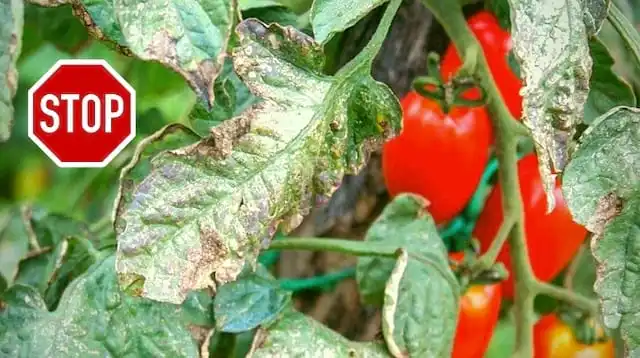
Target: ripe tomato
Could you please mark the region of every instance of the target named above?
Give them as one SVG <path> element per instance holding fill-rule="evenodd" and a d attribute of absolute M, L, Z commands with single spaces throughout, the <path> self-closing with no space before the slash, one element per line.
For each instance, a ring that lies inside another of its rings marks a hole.
<path fill-rule="evenodd" d="M 454 346 L 451 358 L 482 358 L 487 349 L 498 320 L 501 302 L 501 287 L 499 283 L 486 285 L 474 285 L 469 287 L 460 299 L 459 307 L 459 315 L 455 337 Z M 462 256 L 458 253 L 454 253 L 449 256 L 456 260 L 460 260 Z"/>
<path fill-rule="evenodd" d="M 562 321 L 554 314 L 543 316 L 534 327 L 534 358 L 578 358 L 582 357 L 597 358 L 614 358 L 614 347 L 611 339 L 590 345 L 583 344 L 578 341 L 571 327 Z"/>
<path fill-rule="evenodd" d="M 561 192 L 560 182 L 556 180 L 556 188 L 554 192 L 556 206 L 550 214 L 546 214 L 547 203 L 538 169 L 537 157 L 533 154 L 529 154 L 519 161 L 518 166 L 520 189 L 524 206 L 524 219 L 528 252 L 534 273 L 539 280 L 550 281 L 562 270 L 576 253 L 584 240 L 587 233 L 586 229 L 573 221 Z M 482 253 L 487 250 L 498 231 L 503 219 L 501 197 L 501 188 L 498 183 L 490 193 L 474 229 L 473 236 L 479 240 Z M 511 265 L 507 244 L 499 254 L 498 261 L 503 262 L 507 270 L 511 273 Z M 513 297 L 513 280 L 511 276 L 503 284 L 503 296 L 509 298 Z"/>
<path fill-rule="evenodd" d="M 390 195 L 394 196 L 403 193 L 412 193 L 421 195 L 430 202 L 429 211 L 437 223 L 442 223 L 453 218 L 457 213 L 461 211 L 476 189 L 489 158 L 489 148 L 491 137 L 491 126 L 485 110 L 481 108 L 452 107 L 448 114 L 444 114 L 437 102 L 423 97 L 415 92 L 410 92 L 401 101 L 403 112 L 403 131 L 384 145 L 382 156 L 382 165 L 385 182 Z"/>
<path fill-rule="evenodd" d="M 509 110 L 516 119 L 520 119 L 522 110 L 522 97 L 519 92 L 522 87 L 522 82 L 516 74 L 514 74 L 508 63 L 508 54 L 512 47 L 512 43 L 510 34 L 502 29 L 499 25 L 498 21 L 493 14 L 487 11 L 481 11 L 468 18 L 468 24 L 474 34 L 482 47 L 492 75 Z M 462 63 L 452 43 L 446 50 L 441 62 L 441 73 L 445 81 L 452 77 L 461 66 Z M 479 94 L 476 88 L 465 92 L 465 97 L 472 98 L 479 98 Z"/>

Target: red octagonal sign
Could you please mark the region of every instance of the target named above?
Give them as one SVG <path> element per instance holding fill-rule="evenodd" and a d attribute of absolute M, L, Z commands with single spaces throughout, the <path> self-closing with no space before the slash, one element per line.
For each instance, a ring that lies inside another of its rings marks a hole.
<path fill-rule="evenodd" d="M 105 60 L 60 60 L 29 90 L 28 105 L 28 136 L 60 167 L 105 167 L 135 136 L 135 91 Z"/>

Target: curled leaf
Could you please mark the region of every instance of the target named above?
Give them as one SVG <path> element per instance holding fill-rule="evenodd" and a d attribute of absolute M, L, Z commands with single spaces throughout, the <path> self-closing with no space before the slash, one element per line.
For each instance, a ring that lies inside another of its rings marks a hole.
<path fill-rule="evenodd" d="M 320 74 L 324 58 L 320 45 L 306 35 L 290 27 L 269 26 L 250 18 L 237 26 L 239 45 L 233 52 L 234 69 L 253 94 L 264 99 L 240 115 L 213 128 L 208 137 L 192 145 L 160 153 L 152 157 L 150 172 L 144 180 L 123 190 L 123 197 L 130 198 L 122 202 L 117 216 L 118 240 L 118 270 L 124 287 L 137 282 L 142 286 L 141 294 L 153 299 L 180 304 L 188 291 L 235 280 L 246 263 L 253 264 L 260 250 L 266 246 L 279 226 L 286 232 L 296 227 L 312 206 L 327 199 L 340 183 L 345 173 L 355 173 L 364 165 L 370 151 L 400 128 L 400 109 L 396 98 L 387 86 L 372 79 L 367 66 L 362 66 L 341 76 L 329 77 Z"/>
<path fill-rule="evenodd" d="M 575 153 L 574 157 L 567 167 L 563 179 L 563 192 L 574 219 L 585 226 L 594 233 L 591 248 L 598 267 L 597 278 L 594 288 L 601 302 L 601 308 L 605 325 L 612 329 L 620 328 L 621 333 L 631 357 L 640 354 L 640 309 L 637 304 L 640 299 L 640 223 L 638 220 L 640 204 L 640 156 L 637 149 L 640 145 L 640 109 L 628 107 L 616 107 L 595 120 L 580 138 L 581 143 Z"/>
<path fill-rule="evenodd" d="M 522 91 L 523 97 L 523 122 L 531 132 L 539 159 L 539 169 L 547 197 L 547 211 L 551 212 L 556 204 L 553 194 L 556 173 L 562 171 L 568 162 L 571 141 L 575 132 L 576 125 L 581 122 L 588 94 L 592 63 L 589 53 L 588 39 L 589 31 L 584 22 L 585 6 L 583 0 L 510 0 L 513 45 L 515 54 L 520 63 L 521 74 L 524 80 L 525 86 Z"/>

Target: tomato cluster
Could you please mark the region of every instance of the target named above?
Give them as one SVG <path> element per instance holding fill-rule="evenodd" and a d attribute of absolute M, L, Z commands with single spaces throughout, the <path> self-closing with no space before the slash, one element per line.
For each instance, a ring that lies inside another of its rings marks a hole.
<path fill-rule="evenodd" d="M 486 108 L 482 106 L 447 105 L 445 112 L 439 100 L 411 91 L 400 101 L 403 112 L 403 131 L 399 136 L 386 143 L 383 149 L 383 172 L 388 191 L 392 197 L 404 192 L 419 194 L 429 201 L 429 210 L 437 224 L 445 224 L 461 213 L 478 187 L 490 157 L 492 142 L 492 129 Z M 563 197 L 557 180 L 555 192 L 556 207 L 550 214 L 546 213 L 547 203 L 534 153 L 523 157 L 518 164 L 519 183 L 524 206 L 524 218 L 528 252 L 534 273 L 539 280 L 550 281 L 567 265 L 585 239 L 586 229 L 573 221 Z M 501 300 L 514 298 L 513 280 L 510 278 L 500 284 L 472 286 L 466 290 L 462 298 L 453 357 L 483 357 L 497 321 Z M 509 33 L 501 29 L 496 18 L 490 12 L 482 11 L 468 19 L 469 25 L 482 47 L 484 54 L 503 99 L 514 118 L 519 120 L 522 110 L 521 81 L 509 66 L 508 57 L 511 50 L 511 39 Z M 498 231 L 503 219 L 500 184 L 491 189 L 471 235 L 479 240 L 481 253 L 486 251 Z M 444 54 L 439 74 L 442 79 L 450 84 L 462 64 L 454 46 L 450 45 Z M 574 357 L 568 354 L 542 348 L 543 342 L 556 345 L 555 338 L 539 332 L 551 329 L 538 327 L 552 325 L 544 318 L 536 329 L 536 357 Z M 497 257 L 511 273 L 511 264 L 507 244 Z M 480 93 L 476 87 L 462 91 L 463 98 L 477 98 Z M 567 343 L 566 352 L 584 350 L 587 346 Z M 552 322 L 556 330 L 564 329 L 560 320 Z M 604 352 L 596 357 L 609 357 Z"/>

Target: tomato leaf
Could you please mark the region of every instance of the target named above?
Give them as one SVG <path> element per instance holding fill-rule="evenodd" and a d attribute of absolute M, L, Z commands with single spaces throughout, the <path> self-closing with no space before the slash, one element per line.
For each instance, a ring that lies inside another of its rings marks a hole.
<path fill-rule="evenodd" d="M 222 72 L 216 79 L 214 84 L 215 104 L 210 110 L 205 102 L 199 101 L 190 112 L 189 117 L 191 125 L 195 132 L 203 136 L 207 136 L 211 128 L 232 117 L 239 115 L 251 105 L 260 100 L 250 92 L 246 85 L 242 82 L 233 69 L 231 61 L 226 61 Z"/>
<path fill-rule="evenodd" d="M 13 105 L 13 98 L 16 94 L 18 83 L 18 73 L 16 68 L 16 64 L 20 53 L 22 38 L 24 3 L 20 0 L 0 0 L 0 143 L 9 139 L 11 131 L 14 112 Z"/>
<path fill-rule="evenodd" d="M 337 33 L 341 32 L 354 25 L 371 11 L 388 1 L 386 0 L 314 0 L 311 10 L 310 17 L 315 39 L 320 43 L 325 44 Z"/>
<path fill-rule="evenodd" d="M 280 357 L 299 357 L 308 356 L 310 352 L 319 357 L 389 357 L 388 353 L 383 344 L 352 342 L 320 323 L 292 309 L 288 309 L 283 316 L 265 330 L 258 330 L 254 339 L 253 351 L 248 355 L 255 358 Z"/>
<path fill-rule="evenodd" d="M 418 356 L 440 357 L 451 355 L 458 312 L 459 285 L 453 273 L 449 267 L 446 248 L 438 235 L 434 221 L 425 209 L 425 201 L 417 196 L 404 194 L 397 197 L 387 205 L 379 218 L 373 223 L 366 236 L 365 241 L 379 243 L 388 242 L 401 248 L 400 257 L 395 261 L 389 258 L 367 257 L 359 258 L 357 268 L 357 281 L 363 299 L 378 303 L 381 289 L 383 291 L 382 319 L 383 333 L 389 350 L 395 357 Z"/>
<path fill-rule="evenodd" d="M 221 286 L 216 294 L 214 301 L 214 311 L 216 323 L 216 327 L 219 331 L 231 333 L 238 333 L 251 330 L 261 325 L 267 324 L 275 320 L 282 310 L 291 303 L 291 294 L 281 289 L 278 283 L 263 266 L 259 266 L 256 272 L 241 276 L 238 280 Z"/>
<path fill-rule="evenodd" d="M 364 54 L 357 57 L 333 78 L 321 75 L 323 60 L 321 46 L 306 35 L 290 27 L 284 28 L 276 24 L 267 26 L 255 19 L 244 20 L 237 28 L 240 46 L 233 51 L 234 69 L 253 94 L 265 100 L 254 105 L 241 115 L 212 128 L 210 136 L 192 145 L 160 153 L 152 158 L 149 175 L 142 181 L 124 186 L 117 216 L 118 248 L 117 269 L 125 287 L 137 280 L 143 281 L 142 294 L 147 298 L 180 304 L 188 291 L 235 280 L 246 262 L 254 263 L 260 250 L 267 245 L 279 225 L 286 232 L 297 226 L 314 203 L 326 201 L 340 183 L 345 173 L 354 173 L 363 167 L 370 151 L 399 129 L 401 114 L 398 102 L 390 88 L 370 77 L 371 63 L 386 33 L 394 13 L 390 12 Z"/>
<path fill-rule="evenodd" d="M 581 143 L 566 170 L 563 180 L 563 192 L 574 219 L 593 232 L 592 251 L 598 266 L 596 283 L 594 288 L 601 301 L 601 308 L 605 325 L 612 329 L 620 328 L 631 357 L 640 354 L 640 310 L 636 304 L 640 299 L 640 288 L 637 263 L 640 259 L 640 233 L 638 220 L 640 204 L 640 157 L 636 149 L 640 146 L 640 109 L 625 107 L 617 107 L 597 119 L 584 133 L 580 139 Z"/>
<path fill-rule="evenodd" d="M 587 99 L 589 79 L 591 75 L 592 60 L 589 54 L 588 40 L 589 30 L 583 21 L 587 7 L 582 0 L 510 0 L 512 26 L 511 30 L 514 52 L 520 63 L 521 72 L 525 85 L 523 89 L 523 122 L 531 132 L 539 159 L 539 167 L 547 198 L 548 213 L 555 207 L 555 199 L 553 193 L 555 182 L 555 173 L 563 170 L 568 160 L 569 152 L 569 145 L 577 126 L 583 118 L 584 108 Z"/>
<path fill-rule="evenodd" d="M 29 240 L 30 236 L 29 227 L 29 218 L 24 216 L 24 209 L 16 208 L 11 208 L 0 211 L 0 292 L 12 285 L 18 273 L 19 262 L 26 257 L 29 251 Z"/>
<path fill-rule="evenodd" d="M 598 117 L 606 112 L 610 109 L 617 106 L 635 106 L 636 100 L 635 95 L 630 85 L 613 71 L 614 60 L 609 53 L 608 50 L 598 38 L 595 37 L 590 39 L 589 43 L 591 56 L 594 62 L 593 67 L 593 72 L 590 81 L 590 89 L 584 111 L 584 123 L 589 124 Z"/>
<path fill-rule="evenodd" d="M 238 0 L 238 6 L 239 10 L 244 11 L 252 9 L 256 9 L 272 7 L 279 7 L 284 5 L 280 1 L 274 0 Z"/>
<path fill-rule="evenodd" d="M 190 357 L 199 356 L 198 348 L 192 337 L 180 308 L 173 305 L 154 302 L 140 298 L 132 297 L 120 291 L 114 269 L 114 256 L 110 256 L 93 266 L 83 275 L 74 281 L 65 292 L 56 310 L 52 312 L 47 311 L 44 302 L 36 290 L 28 286 L 18 285 L 13 287 L 1 297 L 6 307 L 0 314 L 0 351 L 9 356 L 32 356 L 36 355 L 73 357 L 100 356 L 157 356 Z"/>
<path fill-rule="evenodd" d="M 179 73 L 185 78 L 195 92 L 209 105 L 213 105 L 214 101 L 213 83 L 222 66 L 236 16 L 235 2 L 230 0 L 145 1 L 139 0 L 73 0 L 73 4 L 79 17 L 95 37 L 115 42 L 123 53 L 132 53 L 144 60 L 157 61 Z"/>
<path fill-rule="evenodd" d="M 400 195 L 387 205 L 381 214 L 369 229 L 365 237 L 365 241 L 373 243 L 385 243 L 406 249 L 409 253 L 429 257 L 435 256 L 442 266 L 448 270 L 448 262 L 446 248 L 438 234 L 436 226 L 433 220 L 423 207 L 424 203 L 416 196 Z M 359 257 L 356 268 L 356 278 L 360 294 L 365 303 L 383 306 L 385 287 L 396 262 L 394 258 L 378 257 Z"/>

